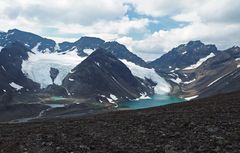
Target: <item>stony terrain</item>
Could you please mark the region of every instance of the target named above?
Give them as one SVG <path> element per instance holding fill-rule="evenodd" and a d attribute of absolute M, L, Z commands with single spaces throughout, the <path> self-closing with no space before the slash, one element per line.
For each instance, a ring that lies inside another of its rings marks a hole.
<path fill-rule="evenodd" d="M 67 153 L 71 152 L 76 153 L 87 152 L 98 153 L 129 152 L 134 153 L 139 152 L 191 153 L 240 153 L 240 147 L 240 93 L 233 93 L 231 94 L 221 95 L 179 104 L 174 104 L 161 107 L 142 110 L 128 111 L 120 111 L 116 112 L 99 114 L 80 118 L 65 119 L 38 121 L 29 123 L 13 124 L 0 124 L 0 153 L 49 153 L 56 152 Z"/>

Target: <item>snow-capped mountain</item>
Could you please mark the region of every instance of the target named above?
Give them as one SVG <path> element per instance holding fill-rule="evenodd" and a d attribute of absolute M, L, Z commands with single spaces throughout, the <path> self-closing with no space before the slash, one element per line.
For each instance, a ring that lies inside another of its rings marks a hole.
<path fill-rule="evenodd" d="M 9 44 L 4 48 L 1 50 L 0 55 L 0 95 L 5 95 L 5 97 L 10 94 L 16 93 L 23 92 L 34 92 L 39 89 L 39 85 L 30 79 L 25 76 L 21 69 L 22 67 L 22 63 L 23 61 L 28 59 L 28 55 L 31 51 L 28 49 L 23 45 L 19 43 L 12 43 L 14 44 Z"/>
<path fill-rule="evenodd" d="M 133 75 L 126 65 L 119 60 L 113 55 L 109 52 L 104 49 L 98 49 L 93 53 L 85 60 L 74 68 L 71 73 L 68 74 L 63 81 L 63 86 L 68 90 L 69 94 L 75 97 L 86 98 L 92 98 L 96 99 L 101 102 L 105 101 L 112 102 L 122 100 L 131 99 L 135 99 L 143 96 L 154 95 L 154 87 L 156 84 L 151 81 L 144 79 L 140 79 L 133 76 Z"/>
<path fill-rule="evenodd" d="M 219 92 L 226 92 L 240 90 L 238 83 L 240 55 L 239 47 L 234 47 L 224 51 L 219 51 L 215 45 L 206 45 L 199 41 L 190 41 L 189 43 L 178 46 L 154 61 L 147 63 L 139 57 L 131 52 L 123 45 L 116 42 L 106 42 L 100 38 L 90 37 L 83 37 L 75 42 L 65 42 L 58 44 L 55 41 L 30 33 L 15 29 L 0 33 L 0 56 L 1 60 L 0 75 L 0 80 L 3 80 L 0 86 L 0 94 L 3 95 L 9 90 L 17 93 L 37 91 L 41 89 L 44 92 L 66 96 L 82 96 L 76 89 L 72 76 L 79 74 L 80 70 L 93 73 L 97 72 L 103 76 L 109 78 L 109 74 L 116 71 L 108 67 L 113 61 L 106 55 L 110 54 L 116 58 L 119 67 L 123 67 L 121 64 L 125 65 L 130 70 L 131 74 L 135 77 L 134 81 L 141 82 L 139 86 L 134 86 L 134 88 L 125 85 L 127 81 L 123 81 L 124 79 L 117 80 L 117 82 L 121 82 L 121 86 L 130 92 L 127 94 L 121 94 L 106 92 L 104 96 L 113 99 L 123 99 L 127 97 L 132 98 L 137 98 L 151 95 L 153 91 L 158 94 L 170 94 L 188 99 L 210 96 Z M 100 49 L 107 53 L 102 55 L 108 63 L 108 64 L 98 62 L 100 56 L 92 56 L 97 58 L 92 58 L 91 55 L 96 55 L 95 51 Z M 53 68 L 59 72 L 54 81 L 55 84 L 52 85 L 52 79 L 48 71 Z M 88 96 L 93 97 L 97 95 L 103 95 L 103 89 L 99 88 L 98 93 L 94 90 L 89 91 Z M 113 88 L 119 89 L 112 81 L 111 92 Z M 105 79 L 100 80 L 106 83 L 112 79 Z M 97 78 L 92 82 L 92 86 L 100 84 L 94 82 Z M 82 62 L 88 61 L 89 66 Z M 78 84 L 84 84 L 79 79 Z M 120 78 L 125 76 L 119 73 Z M 89 60 L 89 58 L 97 60 L 95 61 Z M 114 95 L 115 98 L 111 98 L 110 95 Z M 85 67 L 89 67 L 89 70 L 87 71 Z M 88 77 L 86 75 L 81 77 Z M 100 64 L 104 65 L 99 67 Z M 77 68 L 81 69 L 76 71 Z M 129 77 L 132 75 L 126 75 Z M 128 83 L 131 85 L 131 81 Z"/>
<path fill-rule="evenodd" d="M 216 46 L 214 45 L 206 45 L 204 44 L 200 41 L 190 41 L 189 43 L 180 45 L 178 47 L 174 48 L 170 51 L 159 58 L 149 63 L 149 65 L 159 70 L 164 72 L 168 72 L 177 70 L 185 68 L 187 69 L 193 67 L 199 66 L 204 61 L 208 58 L 212 57 L 213 56 L 218 52 Z"/>
<path fill-rule="evenodd" d="M 103 48 L 109 51 L 114 55 L 120 59 L 125 59 L 132 62 L 142 66 L 146 66 L 146 64 L 144 60 L 143 60 L 139 57 L 128 50 L 125 46 L 114 41 L 112 42 L 106 42 L 103 40 L 99 38 L 93 37 L 82 37 L 78 40 L 75 42 L 69 42 L 57 43 L 53 40 L 45 38 L 42 37 L 35 34 L 23 31 L 21 31 L 17 29 L 13 29 L 6 32 L 0 32 L 0 48 L 2 48 L 7 45 L 17 41 L 23 44 L 28 48 L 32 50 L 45 53 L 60 52 L 76 51 L 77 52 L 79 56 L 84 57 L 89 55 L 95 50 L 98 48 Z"/>
<path fill-rule="evenodd" d="M 150 63 L 150 66 L 154 67 L 158 73 L 166 79 L 172 86 L 172 94 L 181 96 L 187 99 L 191 99 L 209 96 L 220 93 L 225 93 L 240 90 L 240 86 L 236 83 L 239 79 L 237 73 L 238 75 L 239 68 L 238 70 L 239 54 L 240 52 L 239 47 L 234 47 L 224 51 L 218 51 L 215 45 L 206 45 L 199 41 L 192 41 L 187 44 L 183 44 L 173 49 L 158 59 Z"/>
<path fill-rule="evenodd" d="M 95 51 L 99 48 L 105 49 L 106 54 L 110 56 L 110 54 L 118 60 L 123 60 L 117 62 L 123 64 L 118 67 L 124 67 L 122 65 L 126 64 L 130 70 L 130 74 L 118 74 L 121 76 L 116 76 L 118 82 L 123 83 L 118 85 L 118 90 L 120 86 L 130 93 L 119 94 L 115 92 L 114 96 L 115 96 L 119 99 L 125 99 L 127 98 L 132 99 L 141 97 L 143 98 L 154 93 L 163 94 L 170 92 L 170 85 L 152 69 L 146 68 L 146 64 L 145 61 L 129 51 L 125 46 L 115 42 L 106 42 L 98 38 L 90 37 L 84 37 L 73 43 L 66 42 L 57 44 L 52 40 L 48 39 L 29 33 L 14 29 L 15 30 L 10 30 L 6 33 L 1 33 L 0 45 L 3 46 L 2 53 L 6 53 L 5 49 L 13 43 L 11 42 L 18 42 L 12 44 L 19 44 L 14 49 L 14 54 L 22 58 L 20 60 L 13 58 L 15 55 L 9 55 L 11 63 L 17 63 L 17 71 L 24 77 L 20 77 L 29 80 L 37 87 L 32 88 L 22 83 L 20 78 L 18 81 L 13 81 L 12 85 L 16 91 L 29 91 L 33 89 L 35 91 L 41 88 L 42 92 L 55 93 L 62 93 L 65 97 L 65 90 L 61 87 L 63 82 L 64 88 L 66 87 L 69 96 L 75 96 L 68 91 L 74 91 L 74 89 L 67 87 L 73 81 L 64 79 L 69 75 L 74 74 L 73 68 L 85 61 L 91 54 L 95 55 Z M 113 70 L 106 68 L 109 65 L 114 64 L 114 62 L 106 58 L 104 59 L 109 63 L 103 66 L 98 72 L 104 76 L 111 72 L 118 70 L 119 68 L 113 66 Z M 52 85 L 52 80 L 49 73 L 51 68 L 57 69 L 59 72 L 54 81 L 55 85 Z M 99 82 L 108 82 L 103 77 Z M 88 94 L 92 96 L 94 91 L 92 89 Z M 126 83 L 127 79 L 130 79 L 128 87 Z M 2 94 L 6 91 L 4 86 L 2 89 Z M 104 93 L 109 99 L 110 93 Z M 131 86 L 134 81 L 138 83 L 133 86 Z M 19 53 L 25 54 L 23 55 L 25 56 L 17 54 Z M 4 60 L 2 64 L 7 64 Z M 53 92 L 56 88 L 58 92 Z M 123 70 L 120 68 L 119 73 Z M 134 80 L 130 78 L 134 76 Z M 69 81 L 70 83 L 65 83 Z"/>
<path fill-rule="evenodd" d="M 32 49 L 37 46 L 38 50 L 42 52 L 51 52 L 55 51 L 57 45 L 56 42 L 50 39 L 44 38 L 39 36 L 32 33 L 21 31 L 17 29 L 13 29 L 6 32 L 1 32 L 0 35 L 0 46 L 4 47 L 17 41 L 25 45 L 27 48 Z"/>

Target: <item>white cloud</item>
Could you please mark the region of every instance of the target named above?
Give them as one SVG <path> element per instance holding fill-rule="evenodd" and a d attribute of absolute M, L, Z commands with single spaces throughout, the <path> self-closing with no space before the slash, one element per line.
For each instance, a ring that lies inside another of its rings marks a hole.
<path fill-rule="evenodd" d="M 170 0 L 100 0 L 96 1 L 84 0 L 43 0 L 39 1 L 31 0 L 0 0 L 0 30 L 6 30 L 14 28 L 18 28 L 46 36 L 49 36 L 45 29 L 56 29 L 54 32 L 50 32 L 52 38 L 56 38 L 59 42 L 69 37 L 69 40 L 76 40 L 70 36 L 76 34 L 93 36 L 108 40 L 117 40 L 127 45 L 130 50 L 148 60 L 156 58 L 166 52 L 182 43 L 186 43 L 191 40 L 201 40 L 207 43 L 215 43 L 221 50 L 234 45 L 240 45 L 239 35 L 240 37 L 240 1 L 232 0 Z M 160 17 L 169 18 L 177 22 L 188 22 L 182 26 L 174 27 L 166 30 L 160 29 L 150 34 L 149 24 L 158 22 L 163 24 Z M 146 16 L 142 17 L 129 18 L 127 12 L 130 7 L 125 3 L 132 4 L 131 10 Z M 131 36 L 132 32 L 137 32 L 143 35 L 141 40 L 135 40 Z M 63 34 L 65 38 L 60 38 Z"/>

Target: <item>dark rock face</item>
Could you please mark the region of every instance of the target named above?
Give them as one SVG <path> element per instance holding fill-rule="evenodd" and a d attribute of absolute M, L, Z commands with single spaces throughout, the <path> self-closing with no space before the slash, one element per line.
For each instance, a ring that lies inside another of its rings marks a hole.
<path fill-rule="evenodd" d="M 67 91 L 64 87 L 54 84 L 53 85 L 49 85 L 45 90 L 44 88 L 44 92 L 49 94 L 53 96 L 60 96 L 67 97 L 68 95 Z"/>
<path fill-rule="evenodd" d="M 77 41 L 73 43 L 65 42 L 59 44 L 60 48 L 61 48 L 61 52 L 69 50 L 77 49 L 78 51 L 79 56 L 87 56 L 88 54 L 84 52 L 84 49 L 95 49 L 100 47 L 105 41 L 101 39 L 93 37 L 83 37 L 81 38 Z"/>
<path fill-rule="evenodd" d="M 21 31 L 17 29 L 12 29 L 5 33 L 0 33 L 0 46 L 6 46 L 17 41 L 23 44 L 30 49 L 31 49 L 38 45 L 38 49 L 43 52 L 48 51 L 53 52 L 55 49 L 56 44 L 55 41 L 51 40 L 52 39 L 43 38 L 39 36 L 32 33 Z"/>
<path fill-rule="evenodd" d="M 24 60 L 28 59 L 28 54 L 26 53 L 31 52 L 25 46 L 20 43 L 16 42 L 16 43 L 11 44 L 1 50 L 0 55 L 0 95 L 3 94 L 7 92 L 13 92 L 17 90 L 9 84 L 14 83 L 20 86 L 22 86 L 22 91 L 33 91 L 38 90 L 40 86 L 36 83 L 29 79 L 23 74 L 21 65 L 23 61 Z"/>
<path fill-rule="evenodd" d="M 50 71 L 50 76 L 52 80 L 53 85 L 54 84 L 54 80 L 55 80 L 59 73 L 59 70 L 55 68 L 52 68 L 51 66 Z"/>
<path fill-rule="evenodd" d="M 73 69 L 72 73 L 68 74 L 66 78 L 63 81 L 63 86 L 66 87 L 69 92 L 72 96 L 79 97 L 89 98 L 89 97 L 98 99 L 102 97 L 106 99 L 106 97 L 110 98 L 110 94 L 115 95 L 118 100 L 125 99 L 131 99 L 138 98 L 141 93 L 153 94 L 153 88 L 149 86 L 142 86 L 142 80 L 138 79 L 133 76 L 131 72 L 125 65 L 109 52 L 103 49 L 98 49 L 93 53 L 85 60 L 80 64 Z"/>
<path fill-rule="evenodd" d="M 217 54 L 216 53 L 218 52 L 216 46 L 214 45 L 206 45 L 204 44 L 200 41 L 190 41 L 189 43 L 185 45 L 186 44 L 181 45 L 176 48 L 174 48 L 170 51 L 154 61 L 149 63 L 150 66 L 155 68 L 159 70 L 164 72 L 168 72 L 177 68 L 181 69 L 196 63 L 200 60 L 199 59 L 203 58 L 207 56 L 211 53 Z"/>
<path fill-rule="evenodd" d="M 128 50 L 125 46 L 114 41 L 112 42 L 106 42 L 103 40 L 98 38 L 92 37 L 83 37 L 77 41 L 73 43 L 64 42 L 64 43 L 59 44 L 61 51 L 65 51 L 70 50 L 77 49 L 78 51 L 79 56 L 87 56 L 88 54 L 84 52 L 84 49 L 94 49 L 103 48 L 107 50 L 112 53 L 112 54 L 118 58 L 123 59 L 125 59 L 134 63 L 138 65 L 146 67 L 147 65 L 144 60 L 143 60 L 139 57 Z"/>
<path fill-rule="evenodd" d="M 146 62 L 139 57 L 128 50 L 124 45 L 120 44 L 119 43 L 114 41 L 115 42 L 107 42 L 105 43 L 100 47 L 104 48 L 109 51 L 116 57 L 121 59 L 125 59 L 138 65 L 145 67 L 147 67 L 147 66 Z"/>

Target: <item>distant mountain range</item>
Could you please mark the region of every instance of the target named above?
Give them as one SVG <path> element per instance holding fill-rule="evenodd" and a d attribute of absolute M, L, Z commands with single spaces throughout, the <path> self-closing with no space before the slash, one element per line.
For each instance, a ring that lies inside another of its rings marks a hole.
<path fill-rule="evenodd" d="M 93 37 L 83 37 L 74 43 L 69 42 L 57 43 L 53 40 L 44 38 L 34 34 L 14 29 L 7 32 L 1 32 L 0 35 L 0 98 L 1 103 L 5 103 L 21 95 L 26 96 L 35 93 L 43 93 L 74 97 L 89 99 L 93 99 L 99 102 L 116 102 L 128 99 L 145 98 L 154 94 L 168 94 L 188 99 L 199 98 L 217 94 L 240 90 L 239 79 L 240 51 L 240 47 L 234 47 L 220 52 L 215 45 L 206 45 L 199 41 L 190 41 L 189 43 L 178 46 L 154 61 L 147 63 L 141 58 L 131 52 L 123 45 L 116 42 L 106 42 L 101 39 Z M 55 80 L 55 84 L 52 83 L 49 72 L 51 68 L 57 69 L 59 73 Z"/>

